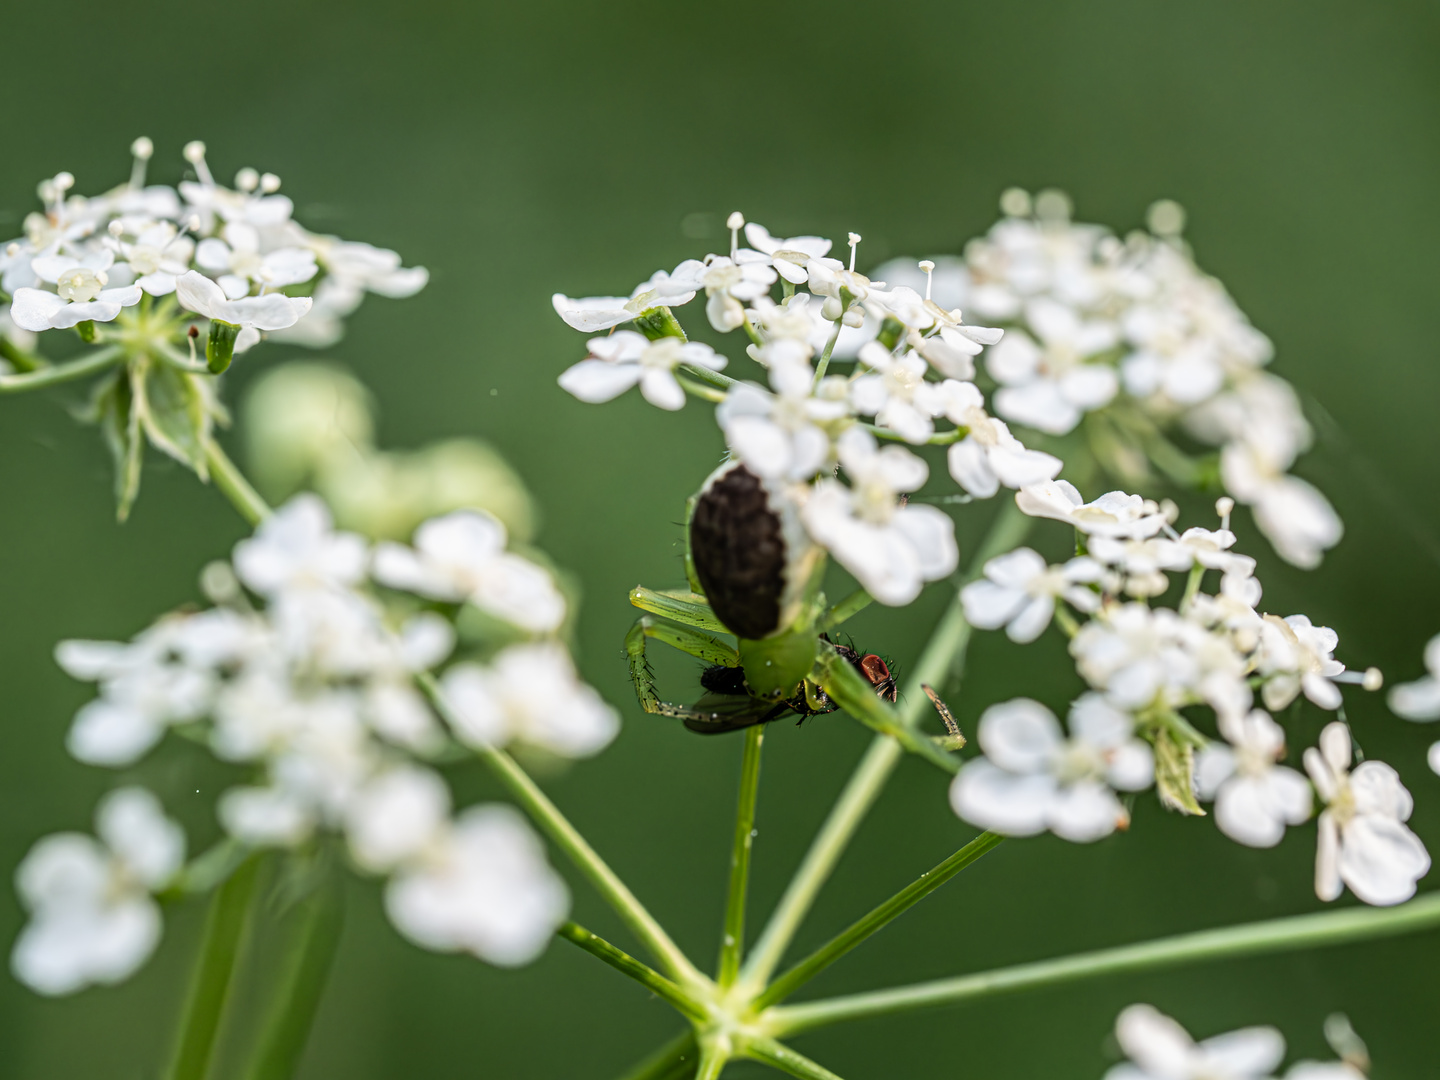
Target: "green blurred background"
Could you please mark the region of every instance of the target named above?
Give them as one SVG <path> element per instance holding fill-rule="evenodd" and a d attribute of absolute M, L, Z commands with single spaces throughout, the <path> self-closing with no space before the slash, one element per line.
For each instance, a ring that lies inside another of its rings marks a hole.
<path fill-rule="evenodd" d="M 626 712 L 625 732 L 604 756 L 548 783 L 556 798 L 692 954 L 709 960 L 717 941 L 739 742 L 697 739 L 633 706 L 621 653 L 629 586 L 675 582 L 683 499 L 716 461 L 722 444 L 704 408 L 666 415 L 631 396 L 604 409 L 578 405 L 554 386 L 584 341 L 552 315 L 550 292 L 610 293 L 725 241 L 692 235 L 736 207 L 782 234 L 863 232 L 862 261 L 951 250 L 989 225 L 1004 186 L 1068 188 L 1082 217 L 1128 230 L 1161 195 L 1185 204 L 1199 257 L 1279 346 L 1276 367 L 1334 419 L 1301 470 L 1335 499 L 1349 533 L 1319 573 L 1298 573 L 1261 554 L 1269 611 L 1302 611 L 1340 631 L 1342 660 L 1414 678 L 1424 640 L 1440 627 L 1435 251 L 1440 250 L 1440 10 L 1434 3 L 1192 2 L 576 4 L 259 2 L 6 7 L 0 233 L 16 234 L 40 178 L 68 168 L 86 193 L 123 179 L 133 136 L 155 138 L 154 178 L 174 181 L 184 140 L 205 138 L 218 176 L 245 164 L 276 171 L 309 226 L 392 247 L 432 269 L 432 284 L 412 301 L 368 300 L 330 356 L 352 367 L 380 400 L 382 445 L 400 448 L 467 433 L 492 439 L 531 486 L 544 510 L 538 541 L 583 582 L 580 660 L 587 676 Z M 115 778 L 66 759 L 62 735 L 87 692 L 56 669 L 49 652 L 61 636 L 128 636 L 165 608 L 196 598 L 196 572 L 244 531 L 224 500 L 154 454 L 132 522 L 114 524 L 108 461 L 98 438 L 71 420 L 78 391 L 0 401 L 0 877 L 44 831 L 86 826 L 94 799 Z M 1106 1034 L 1123 1004 L 1147 999 L 1204 1034 L 1262 1020 L 1282 1025 L 1297 1052 L 1320 1053 L 1323 1016 L 1344 1009 L 1373 1047 L 1377 1079 L 1434 1075 L 1440 935 L 1126 978 L 817 1032 L 797 1045 L 846 1076 L 1098 1077 L 1115 1054 Z M 1312 908 L 1313 827 L 1296 829 L 1276 852 L 1253 852 L 1142 800 L 1131 833 L 1083 848 L 1046 839 L 1006 845 L 813 984 L 817 995 L 894 983 Z M 679 1029 L 668 1008 L 563 942 L 518 974 L 410 948 L 383 922 L 375 887 L 355 884 L 338 964 L 302 1072 L 308 1078 L 606 1077 Z M 200 904 L 171 914 L 160 954 L 128 985 L 47 1002 L 0 978 L 0 1076 L 148 1078 L 162 1062 L 200 926 Z M 810 947 L 969 839 L 932 771 L 905 763 L 797 942 Z M 752 901 L 768 909 L 867 740 L 857 725 L 838 719 L 773 731 L 765 765 Z M 982 634 L 957 711 L 968 726 L 986 703 L 1024 691 L 1061 706 L 1075 685 L 1056 641 L 1022 650 Z M 1364 749 L 1397 765 L 1417 797 L 1416 829 L 1440 844 L 1440 780 L 1422 767 L 1431 731 L 1399 721 L 1357 691 L 1348 707 Z M 181 752 L 144 766 L 170 805 L 204 826 L 218 778 Z M 854 627 L 862 645 L 912 660 L 942 598 L 900 612 L 868 612 Z M 256 373 L 304 352 L 272 344 L 237 363 L 225 392 L 236 403 Z M 613 917 L 577 882 L 576 918 L 624 942 Z M 21 916 L 10 888 L 0 889 L 0 940 L 7 951 Z M 962 546 L 973 545 L 989 507 L 960 516 Z M 474 771 L 458 777 L 465 800 L 495 793 Z"/>

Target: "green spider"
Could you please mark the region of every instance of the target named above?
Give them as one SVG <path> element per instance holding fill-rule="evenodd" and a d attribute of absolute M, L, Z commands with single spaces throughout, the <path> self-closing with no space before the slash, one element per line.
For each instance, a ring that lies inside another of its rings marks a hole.
<path fill-rule="evenodd" d="M 637 697 L 646 712 L 682 720 L 693 732 L 712 733 L 731 731 L 795 714 L 803 718 L 840 709 L 952 773 L 958 764 L 940 748 L 955 748 L 954 738 L 935 741 L 908 728 L 886 702 L 895 700 L 894 680 L 883 660 L 830 641 L 830 633 L 872 601 L 863 590 L 830 607 L 820 589 L 825 553 L 805 537 L 794 506 L 738 461 L 718 469 L 687 504 L 685 566 L 689 590 L 653 590 L 640 586 L 630 592 L 630 603 L 646 612 L 626 635 L 627 656 Z M 662 701 L 646 653 L 649 638 L 660 641 L 708 664 L 700 680 L 707 692 L 693 707 Z"/>

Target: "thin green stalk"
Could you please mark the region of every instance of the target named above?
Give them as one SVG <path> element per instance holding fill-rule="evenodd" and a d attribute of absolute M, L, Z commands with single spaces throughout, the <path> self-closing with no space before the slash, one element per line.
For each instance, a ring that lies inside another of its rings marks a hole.
<path fill-rule="evenodd" d="M 75 380 L 106 370 L 123 359 L 123 351 L 119 345 L 103 347 L 73 362 L 39 368 L 25 373 L 0 376 L 0 394 L 17 393 L 40 389 Z"/>
<path fill-rule="evenodd" d="M 842 1080 L 838 1075 L 774 1039 L 759 1038 L 748 1041 L 747 1056 L 770 1065 L 801 1080 Z"/>
<path fill-rule="evenodd" d="M 271 514 L 271 509 L 217 442 L 212 439 L 206 442 L 206 459 L 214 484 L 231 502 L 243 518 L 252 526 L 257 525 Z"/>
<path fill-rule="evenodd" d="M 719 987 L 729 987 L 738 974 L 743 945 L 748 879 L 753 841 L 764 726 L 754 725 L 746 730 L 727 898 L 717 980 Z"/>
<path fill-rule="evenodd" d="M 847 597 L 833 605 L 826 613 L 821 621 L 823 628 L 830 629 L 840 625 L 873 603 L 873 597 L 864 589 L 858 589 Z"/>
<path fill-rule="evenodd" d="M 698 1066 L 694 1075 L 694 1080 L 716 1080 L 721 1074 L 729 1059 L 728 1054 L 713 1042 L 701 1047 Z"/>
<path fill-rule="evenodd" d="M 840 335 L 843 325 L 843 320 L 836 320 L 834 328 L 827 342 L 817 363 L 813 384 L 814 387 L 818 387 L 826 374 L 831 355 Z"/>
<path fill-rule="evenodd" d="M 697 365 L 682 364 L 677 366 L 677 374 L 690 378 L 698 382 L 704 383 L 720 389 L 726 389 L 736 383 L 735 379 L 708 368 Z"/>
<path fill-rule="evenodd" d="M 693 1076 L 697 1060 L 698 1046 L 694 1030 L 687 1030 L 674 1038 L 623 1076 L 621 1080 L 677 1080 Z"/>
<path fill-rule="evenodd" d="M 339 941 L 343 920 L 341 882 L 332 876 L 301 902 L 295 916 L 295 927 L 286 952 L 288 962 L 271 1000 L 270 1009 L 257 1041 L 255 1051 L 244 1073 L 245 1080 L 289 1080 L 296 1072 L 313 1024 Z"/>
<path fill-rule="evenodd" d="M 1137 944 L 891 989 L 772 1009 L 765 1015 L 769 1026 L 777 1035 L 786 1035 L 835 1023 L 924 1007 L 948 1005 L 1004 992 L 1060 985 L 1086 978 L 1162 968 L 1187 963 L 1334 945 L 1440 928 L 1440 893 L 1432 893 L 1398 907 L 1385 909 L 1357 908 L 1273 920 L 1187 934 Z"/>
<path fill-rule="evenodd" d="M 770 978 L 818 894 L 904 752 L 896 739 L 880 734 L 871 743 L 814 841 L 742 970 L 741 980 L 758 996 Z M 957 592 L 909 677 L 901 718 L 908 727 L 916 724 L 929 699 L 921 691 L 922 683 L 941 687 L 967 648 L 970 633 Z M 986 560 L 1019 544 L 1031 522 L 1012 502 L 1000 510 L 987 536 L 973 556 L 965 581 L 979 574 Z"/>
<path fill-rule="evenodd" d="M 691 1019 L 704 1022 L 708 1017 L 704 1009 L 673 982 L 596 934 L 571 921 L 567 921 L 557 929 L 557 935 L 575 944 L 641 984 Z"/>
<path fill-rule="evenodd" d="M 172 1058 L 165 1076 L 167 1080 L 204 1080 L 231 987 L 242 938 L 255 894 L 260 857 L 252 855 L 235 869 L 227 881 L 214 892 L 208 912 L 199 957 L 187 996 Z"/>
<path fill-rule="evenodd" d="M 520 804 L 591 882 L 673 978 L 685 987 L 704 986 L 709 982 L 694 966 L 637 898 L 518 764 L 501 749 L 481 748 L 475 751 Z M 453 711 L 433 676 L 427 673 L 417 676 L 417 682 L 445 718 L 453 722 Z"/>
<path fill-rule="evenodd" d="M 701 400 L 713 403 L 723 402 L 726 398 L 726 393 L 714 387 L 698 383 L 681 375 L 676 378 L 677 382 L 686 393 Z"/>
<path fill-rule="evenodd" d="M 23 373 L 36 371 L 44 368 L 49 365 L 44 359 L 19 347 L 9 336 L 0 335 L 0 358 L 6 359 L 17 372 Z"/>
<path fill-rule="evenodd" d="M 754 1006 L 758 1011 L 780 1002 L 809 980 L 1002 842 L 1003 838 L 993 833 L 985 832 L 857 921 L 774 981 L 756 1001 Z"/>

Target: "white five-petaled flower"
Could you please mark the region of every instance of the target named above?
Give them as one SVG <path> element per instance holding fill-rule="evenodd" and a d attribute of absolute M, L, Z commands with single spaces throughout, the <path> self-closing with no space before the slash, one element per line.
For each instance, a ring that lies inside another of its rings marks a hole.
<path fill-rule="evenodd" d="M 1127 1007 L 1117 1019 L 1116 1038 L 1130 1060 L 1110 1069 L 1104 1080 L 1267 1080 L 1284 1057 L 1285 1043 L 1279 1031 L 1271 1027 L 1251 1027 L 1216 1036 L 1197 1043 L 1177 1022 L 1150 1006 L 1137 1004 Z"/>
<path fill-rule="evenodd" d="M 688 364 L 716 371 L 723 369 L 728 361 L 707 345 L 667 336 L 653 341 L 634 331 L 624 330 L 589 341 L 589 357 L 572 366 L 559 377 L 559 385 L 581 401 L 596 403 L 612 400 L 638 383 L 646 400 L 662 409 L 677 410 L 684 406 L 685 393 L 674 374 L 676 366 Z"/>
<path fill-rule="evenodd" d="M 925 505 L 901 505 L 898 495 L 918 489 L 927 479 L 928 469 L 923 461 L 898 445 L 878 448 L 873 437 L 861 428 L 851 428 L 838 439 L 838 458 L 852 484 L 847 487 L 832 479 L 817 483 L 802 508 L 802 521 L 813 539 L 829 551 L 879 602 L 894 606 L 906 605 L 918 595 L 924 583 L 951 574 L 959 561 L 952 520 L 938 508 Z"/>
<path fill-rule="evenodd" d="M 919 354 L 908 350 L 898 358 L 877 341 L 861 346 L 858 359 L 869 369 L 868 373 L 858 374 L 850 385 L 851 399 L 860 415 L 875 416 L 877 425 L 890 429 L 912 444 L 923 444 L 934 432 L 933 418 L 941 411 L 942 404 L 938 385 L 924 379 L 929 366 Z"/>
<path fill-rule="evenodd" d="M 1002 385 L 995 395 L 995 410 L 1007 419 L 1054 435 L 1072 431 L 1085 412 L 1101 408 L 1113 399 L 1120 385 L 1115 369 L 1107 364 L 1086 362 L 1092 357 L 1116 346 L 1119 334 L 1113 323 L 1082 320 L 1071 307 L 1044 298 L 1031 301 L 1026 308 L 1026 322 L 1035 338 L 1018 329 L 1011 332 L 986 354 L 986 370 Z"/>
<path fill-rule="evenodd" d="M 947 379 L 937 388 L 938 406 L 952 422 L 967 429 L 967 435 L 949 448 L 947 460 L 951 476 L 972 496 L 985 499 L 993 496 L 1001 486 L 1020 489 L 1053 480 L 1064 465 L 1057 457 L 1028 449 L 1011 433 L 1004 422 L 991 417 L 985 412 L 983 395 L 973 383 Z"/>
<path fill-rule="evenodd" d="M 1292 615 L 1283 619 L 1267 614 L 1260 629 L 1260 650 L 1257 660 L 1257 671 L 1263 679 L 1262 697 L 1268 710 L 1277 711 L 1287 706 L 1302 692 L 1313 704 L 1328 710 L 1338 709 L 1343 696 L 1333 679 L 1345 671 L 1345 666 L 1334 660 L 1332 654 L 1338 643 L 1338 636 L 1330 627 L 1314 626 L 1306 615 Z"/>
<path fill-rule="evenodd" d="M 1070 710 L 1068 739 L 1051 710 L 1031 699 L 1020 698 L 990 707 L 981 717 L 977 737 L 985 756 L 965 765 L 952 783 L 950 798 L 955 812 L 967 822 L 1007 835 L 1028 836 L 1049 830 L 1069 841 L 1092 842 L 1128 825 L 1128 815 L 1114 791 L 1140 791 L 1153 783 L 1154 765 L 1150 749 L 1134 736 L 1133 720 L 1092 693 L 1077 700 Z"/>
<path fill-rule="evenodd" d="M 733 331 L 745 322 L 744 303 L 753 301 L 767 294 L 777 275 L 770 259 L 756 252 L 743 250 L 736 253 L 736 258 L 713 256 L 694 270 L 694 276 L 684 282 L 688 285 L 692 281 L 707 294 L 706 314 L 713 328 L 721 332 Z M 676 277 L 682 272 L 677 268 Z"/>
<path fill-rule="evenodd" d="M 808 279 L 808 266 L 811 260 L 826 257 L 832 246 L 832 240 L 816 236 L 799 236 L 787 238 L 776 238 L 764 227 L 753 221 L 744 225 L 745 236 L 752 248 L 770 257 L 773 266 L 778 275 L 792 284 L 804 284 Z"/>
<path fill-rule="evenodd" d="M 1093 559 L 1077 557 L 1060 566 L 1048 566 L 1040 555 L 1028 547 L 1022 547 L 988 561 L 984 567 L 984 578 L 966 585 L 960 592 L 967 622 L 980 629 L 994 629 L 1004 625 L 1011 640 L 1022 643 L 1034 641 L 1050 623 L 1057 598 L 1063 599 L 1079 611 L 1092 612 L 1100 605 L 1100 595 L 1086 586 L 1102 581 L 1105 569 Z"/>
<path fill-rule="evenodd" d="M 269 597 L 291 590 L 313 588 L 331 589 L 354 585 L 362 579 L 366 568 L 367 553 L 365 541 L 356 534 L 335 531 L 329 510 L 318 496 L 303 494 L 292 499 L 260 524 L 253 537 L 237 543 L 234 555 L 235 570 L 240 580 L 256 593 Z"/>
<path fill-rule="evenodd" d="M 1263 710 L 1254 710 L 1244 717 L 1222 712 L 1218 718 L 1219 730 L 1230 745 L 1210 744 L 1195 758 L 1195 780 L 1200 798 L 1215 801 L 1215 822 L 1226 835 L 1239 842 L 1255 848 L 1270 848 L 1281 841 L 1286 827 L 1308 821 L 1312 808 L 1311 790 L 1304 776 L 1292 769 L 1276 764 L 1285 752 L 1285 734 L 1278 724 Z"/>
<path fill-rule="evenodd" d="M 556 631 L 565 619 L 566 603 L 549 572 L 529 560 L 506 550 L 507 536 L 503 523 L 484 510 L 462 510 L 426 522 L 416 530 L 413 549 L 400 544 L 383 543 L 375 550 L 373 570 L 375 579 L 386 585 L 443 601 L 466 601 L 521 628 L 541 634 Z"/>
<path fill-rule="evenodd" d="M 580 679 L 567 652 L 555 642 L 511 646 L 499 653 L 489 665 L 456 664 L 441 679 L 456 735 L 466 743 L 481 747 L 500 747 L 516 742 L 542 748 L 564 757 L 589 757 L 605 747 L 619 731 L 618 714 Z"/>
<path fill-rule="evenodd" d="M 1321 733 L 1319 748 L 1308 748 L 1304 755 L 1304 764 L 1326 809 L 1320 814 L 1316 872 L 1316 894 L 1325 901 L 1337 899 L 1345 885 L 1361 900 L 1372 905 L 1395 905 L 1414 896 L 1417 881 L 1428 872 L 1431 860 L 1422 842 L 1405 824 L 1413 808 L 1413 800 L 1394 770 L 1380 761 L 1365 761 L 1351 771 L 1352 746 L 1349 728 L 1339 721 L 1328 724 Z"/>
<path fill-rule="evenodd" d="M 772 368 L 771 377 L 789 390 L 799 374 L 807 385 L 799 392 L 771 393 L 752 383 L 733 384 L 716 411 L 716 419 L 725 434 L 727 445 L 755 474 L 769 480 L 807 481 L 831 463 L 831 431 L 846 422 L 851 415 L 843 378 L 836 383 L 826 378 L 816 394 L 809 394 L 808 362 L 803 369 Z"/>
<path fill-rule="evenodd" d="M 122 265 L 135 277 L 133 284 L 152 296 L 162 296 L 174 293 L 178 277 L 187 272 L 195 250 L 195 242 L 188 236 L 180 234 L 172 222 L 164 220 L 152 222 L 148 221 L 135 227 L 134 238 L 128 242 L 123 240 L 126 230 L 123 222 L 112 223 L 111 230 L 119 230 L 113 245 L 125 261 Z"/>
<path fill-rule="evenodd" d="M 134 285 L 107 289 L 114 254 L 106 248 L 80 258 L 59 254 L 40 255 L 31 260 L 31 269 L 38 279 L 54 286 L 55 292 L 34 288 L 16 288 L 13 295 L 10 316 L 17 326 L 33 332 L 54 328 L 61 329 L 73 327 L 84 321 L 107 322 L 116 318 L 123 307 L 131 306 L 139 302 L 143 290 Z"/>
<path fill-rule="evenodd" d="M 279 292 L 229 299 L 219 284 L 199 272 L 191 270 L 177 278 L 175 293 L 182 307 L 210 319 L 241 327 L 243 333 L 235 340 L 237 352 L 258 339 L 259 332 L 284 329 L 295 325 L 312 307 L 311 297 L 291 298 Z"/>
<path fill-rule="evenodd" d="M 487 805 L 467 809 L 392 878 L 386 890 L 385 905 L 391 920 L 408 938 L 425 947 L 441 951 L 468 952 L 498 966 L 520 966 L 538 956 L 568 912 L 569 900 L 564 884 L 545 859 L 543 846 L 519 814 L 507 805 Z"/>
<path fill-rule="evenodd" d="M 1053 480 L 1024 488 L 1017 493 L 1016 502 L 1022 511 L 1032 516 L 1045 517 L 1068 523 L 1087 535 L 1140 539 L 1153 536 L 1164 528 L 1167 520 L 1156 504 L 1139 496 L 1118 491 L 1109 492 L 1086 504 L 1078 490 L 1066 480 Z"/>
<path fill-rule="evenodd" d="M 159 941 L 162 925 L 160 909 L 150 894 L 174 877 L 183 863 L 185 842 L 181 828 L 166 817 L 156 797 L 144 789 L 131 787 L 114 791 L 97 807 L 96 824 L 100 840 L 76 832 L 51 835 L 36 843 L 16 872 L 17 891 L 32 916 L 11 953 L 12 969 L 21 980 L 39 992 L 54 995 L 71 993 L 91 984 L 112 984 L 127 978 L 149 956 Z"/>
<path fill-rule="evenodd" d="M 216 275 L 216 281 L 228 300 L 237 300 L 248 295 L 253 283 L 264 287 L 277 288 L 309 281 L 318 271 L 314 252 L 298 247 L 283 247 L 262 253 L 260 234 L 254 226 L 241 222 L 231 222 L 224 227 L 219 237 L 208 237 L 200 241 L 195 251 L 195 262 L 204 270 Z"/>

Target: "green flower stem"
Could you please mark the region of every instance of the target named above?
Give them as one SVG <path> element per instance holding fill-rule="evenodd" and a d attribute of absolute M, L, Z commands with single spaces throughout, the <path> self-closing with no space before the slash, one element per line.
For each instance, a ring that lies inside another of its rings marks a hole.
<path fill-rule="evenodd" d="M 241 941 L 255 895 L 260 856 L 253 854 L 235 869 L 229 878 L 213 895 L 207 917 L 199 957 L 185 1003 L 173 1055 L 165 1076 L 167 1080 L 204 1080 L 231 987 Z"/>
<path fill-rule="evenodd" d="M 821 622 L 826 630 L 840 625 L 873 603 L 873 598 L 865 589 L 858 589 L 843 600 L 837 603 L 828 610 Z"/>
<path fill-rule="evenodd" d="M 271 509 L 215 440 L 209 439 L 205 445 L 206 460 L 214 485 L 229 499 L 243 518 L 252 526 L 257 525 L 271 514 Z"/>
<path fill-rule="evenodd" d="M 694 966 L 637 898 L 518 764 L 501 749 L 482 748 L 475 751 L 525 810 L 597 889 L 673 978 L 685 989 L 709 986 L 709 981 Z M 425 672 L 417 677 L 417 682 L 443 716 L 453 724 L 453 711 L 433 676 Z"/>
<path fill-rule="evenodd" d="M 993 833 L 985 832 L 869 913 L 775 980 L 756 1001 L 754 1006 L 758 1011 L 779 1002 L 895 918 L 1001 843 L 1003 838 Z"/>
<path fill-rule="evenodd" d="M 871 743 L 814 841 L 742 970 L 741 979 L 756 996 L 764 989 L 808 910 L 904 752 L 897 740 L 880 734 Z M 957 592 L 907 681 L 905 703 L 899 712 L 903 723 L 913 726 L 928 703 L 920 685 L 944 686 L 947 677 L 962 659 L 971 633 Z M 986 560 L 1019 544 L 1032 522 L 1008 501 L 992 524 L 989 533 L 974 555 L 965 581 L 979 574 Z"/>
<path fill-rule="evenodd" d="M 17 393 L 40 389 L 87 377 L 113 367 L 123 359 L 124 353 L 120 346 L 116 345 L 97 349 L 77 360 L 62 364 L 37 368 L 26 373 L 0 376 L 0 394 Z"/>
<path fill-rule="evenodd" d="M 712 386 L 700 384 L 677 373 L 676 381 L 687 394 L 702 400 L 713 403 L 719 403 L 724 401 L 726 397 L 725 392 Z"/>
<path fill-rule="evenodd" d="M 817 363 L 813 386 L 818 388 L 827 371 L 832 352 L 837 342 L 843 326 L 843 321 L 838 319 Z"/>
<path fill-rule="evenodd" d="M 716 1080 L 721 1074 L 728 1061 L 728 1055 L 719 1047 L 712 1043 L 701 1047 L 698 1066 L 694 1075 L 694 1080 Z"/>
<path fill-rule="evenodd" d="M 558 927 L 557 935 L 575 944 L 646 987 L 692 1020 L 703 1022 L 709 1018 L 702 1006 L 691 998 L 673 982 L 596 934 L 570 920 Z"/>
<path fill-rule="evenodd" d="M 623 1080 L 680 1080 L 693 1076 L 697 1060 L 698 1046 L 694 1030 L 687 1030 L 673 1039 L 624 1075 Z"/>
<path fill-rule="evenodd" d="M 936 433 L 931 436 L 924 442 L 928 445 L 947 445 L 960 441 L 970 433 L 969 427 L 961 426 L 950 430 Z M 863 428 L 879 439 L 885 440 L 909 442 L 903 436 L 891 429 L 881 427 L 867 423 L 862 423 L 858 426 Z"/>
<path fill-rule="evenodd" d="M 289 1080 L 295 1074 L 308 1039 L 337 949 L 343 922 L 342 882 L 333 873 L 296 907 L 294 928 L 286 953 L 288 962 L 270 998 L 269 1011 L 255 1045 L 255 1051 L 243 1075 L 246 1080 Z"/>
<path fill-rule="evenodd" d="M 48 366 L 47 361 L 36 355 L 21 348 L 7 336 L 0 335 L 0 355 L 18 372 L 25 373 L 39 370 Z"/>
<path fill-rule="evenodd" d="M 792 1076 L 806 1080 L 842 1080 L 836 1074 L 774 1039 L 754 1038 L 747 1043 L 747 1056 L 770 1065 Z"/>
<path fill-rule="evenodd" d="M 924 1007 L 948 1005 L 1004 992 L 1058 985 L 1091 977 L 1157 969 L 1185 963 L 1335 945 L 1440 928 L 1440 893 L 1432 893 L 1398 907 L 1385 909 L 1357 908 L 1273 920 L 1187 934 L 1137 944 L 891 989 L 772 1009 L 765 1015 L 768 1028 L 781 1036 L 835 1023 Z"/>
<path fill-rule="evenodd" d="M 748 878 L 753 840 L 755 816 L 764 733 L 764 725 L 754 725 L 746 730 L 726 907 L 717 981 L 721 988 L 732 985 L 738 973 L 743 946 Z"/>
<path fill-rule="evenodd" d="M 737 380 L 713 370 L 696 365 L 681 364 L 676 367 L 676 374 L 723 390 L 735 384 Z"/>

